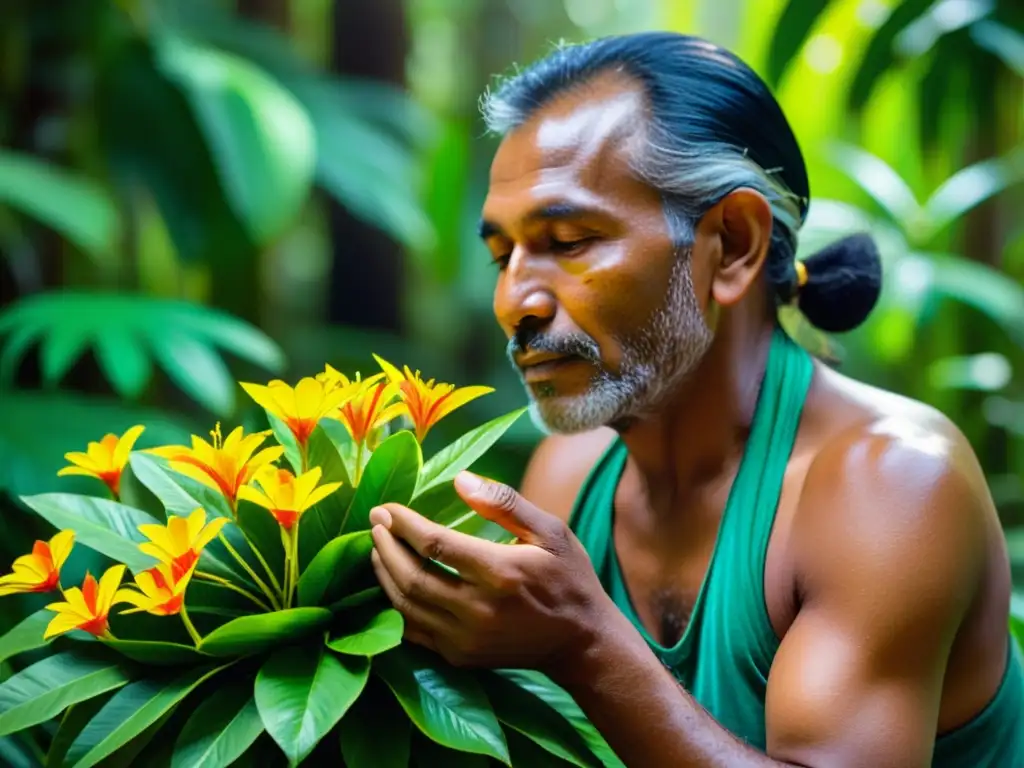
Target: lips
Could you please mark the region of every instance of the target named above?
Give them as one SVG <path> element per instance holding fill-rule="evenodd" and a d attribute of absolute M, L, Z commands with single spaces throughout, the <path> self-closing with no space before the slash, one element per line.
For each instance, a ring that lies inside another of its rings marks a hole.
<path fill-rule="evenodd" d="M 573 356 L 539 359 L 535 362 L 528 361 L 521 366 L 523 378 L 528 383 L 543 381 L 554 377 L 567 368 L 584 362 L 581 358 Z"/>

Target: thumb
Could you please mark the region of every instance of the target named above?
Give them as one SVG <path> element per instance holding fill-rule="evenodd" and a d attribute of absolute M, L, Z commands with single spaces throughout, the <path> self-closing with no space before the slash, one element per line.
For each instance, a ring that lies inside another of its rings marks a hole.
<path fill-rule="evenodd" d="M 501 526 L 523 542 L 549 549 L 556 543 L 564 525 L 560 519 L 536 507 L 508 485 L 488 480 L 470 472 L 462 471 L 454 480 L 455 489 L 469 507 L 483 517 Z"/>

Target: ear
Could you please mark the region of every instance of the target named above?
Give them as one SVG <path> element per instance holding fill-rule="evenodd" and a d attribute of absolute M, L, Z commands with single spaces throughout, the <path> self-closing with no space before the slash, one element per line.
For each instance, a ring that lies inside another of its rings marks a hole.
<path fill-rule="evenodd" d="M 742 300 L 757 281 L 770 247 L 773 219 L 770 205 L 763 195 L 751 188 L 739 188 L 727 195 L 707 212 L 700 222 L 699 228 L 704 229 L 718 241 L 717 258 L 711 278 L 711 293 L 715 302 L 722 306 L 732 306 Z"/>

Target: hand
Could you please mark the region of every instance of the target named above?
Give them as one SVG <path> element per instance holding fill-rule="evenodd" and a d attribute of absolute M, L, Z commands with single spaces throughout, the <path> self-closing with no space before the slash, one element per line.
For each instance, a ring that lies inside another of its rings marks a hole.
<path fill-rule="evenodd" d="M 388 504 L 374 509 L 370 515 L 374 545 L 372 561 L 379 582 L 406 622 L 406 638 L 438 652 L 454 665 L 537 669 L 544 672 L 563 671 L 585 652 L 599 634 L 610 603 L 583 547 L 562 520 L 531 505 L 510 487 L 464 472 L 456 480 L 456 491 L 474 511 L 516 535 L 517 544 L 498 544 L 466 535 L 430 521 L 402 505 Z M 458 577 L 429 561 L 433 560 L 457 570 Z"/>

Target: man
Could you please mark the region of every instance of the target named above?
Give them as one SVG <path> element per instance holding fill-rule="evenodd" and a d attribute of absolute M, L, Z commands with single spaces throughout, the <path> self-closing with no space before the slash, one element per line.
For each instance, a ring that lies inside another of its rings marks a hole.
<path fill-rule="evenodd" d="M 1007 631 L 1010 576 L 1003 535 L 981 470 L 967 441 L 949 421 L 928 407 L 854 382 L 815 362 L 776 327 L 777 304 L 795 300 L 809 321 L 827 331 L 849 330 L 863 320 L 877 296 L 880 266 L 868 239 L 852 237 L 799 265 L 792 258 L 810 194 L 801 153 L 779 106 L 756 75 L 731 54 L 697 38 L 649 33 L 561 49 L 508 82 L 485 102 L 489 124 L 505 136 L 492 165 L 481 231 L 499 269 L 493 305 L 539 420 L 553 433 L 536 451 L 519 494 L 466 473 L 456 483 L 467 504 L 520 538 L 516 546 L 479 541 L 437 526 L 395 504 L 372 512 L 375 573 L 407 621 L 407 637 L 462 665 L 538 668 L 569 691 L 627 766 L 1024 766 L 1024 672 Z M 430 559 L 450 565 L 462 578 L 430 565 Z"/>

